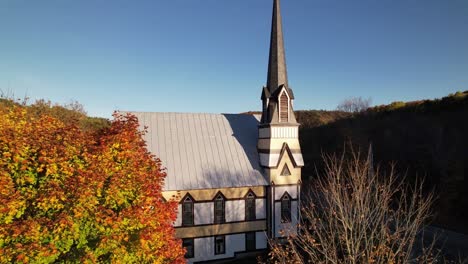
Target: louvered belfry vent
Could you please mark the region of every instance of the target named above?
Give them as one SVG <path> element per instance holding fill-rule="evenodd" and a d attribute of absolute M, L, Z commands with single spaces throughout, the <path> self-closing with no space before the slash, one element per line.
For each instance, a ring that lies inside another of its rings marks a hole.
<path fill-rule="evenodd" d="M 282 95 L 280 97 L 280 122 L 288 122 L 288 111 L 289 113 L 288 104 L 288 98 L 286 94 L 287 93 L 282 93 Z"/>

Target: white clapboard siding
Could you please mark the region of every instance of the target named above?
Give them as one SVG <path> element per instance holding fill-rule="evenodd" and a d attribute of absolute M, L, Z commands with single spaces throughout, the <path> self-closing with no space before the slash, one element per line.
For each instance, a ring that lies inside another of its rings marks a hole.
<path fill-rule="evenodd" d="M 245 220 L 245 201 L 243 200 L 233 200 L 231 201 L 226 201 L 225 206 L 225 218 L 226 222 L 243 221 Z"/>
<path fill-rule="evenodd" d="M 297 201 L 292 201 L 291 204 L 291 222 L 289 223 L 281 223 L 281 203 L 276 201 L 275 206 L 275 236 L 278 237 L 282 237 L 288 234 L 289 233 L 293 233 L 294 235 L 297 231 L 297 225 L 298 221 L 297 217 L 298 211 L 298 206 Z"/>
<path fill-rule="evenodd" d="M 266 217 L 266 206 L 265 208 L 266 200 L 264 199 L 256 199 L 256 219 L 265 219 Z"/>
<path fill-rule="evenodd" d="M 204 203 L 195 203 L 194 206 L 194 224 L 197 225 L 209 224 L 213 224 L 214 220 L 214 203 L 212 202 L 208 202 Z"/>
<path fill-rule="evenodd" d="M 245 234 L 236 234 L 232 235 L 225 235 L 225 254 L 215 255 L 214 252 L 214 237 L 210 237 L 198 238 L 194 239 L 195 249 L 195 254 L 194 258 L 188 259 L 188 263 L 192 263 L 194 262 L 212 260 L 228 258 L 234 257 L 234 252 L 240 252 L 245 251 Z"/>

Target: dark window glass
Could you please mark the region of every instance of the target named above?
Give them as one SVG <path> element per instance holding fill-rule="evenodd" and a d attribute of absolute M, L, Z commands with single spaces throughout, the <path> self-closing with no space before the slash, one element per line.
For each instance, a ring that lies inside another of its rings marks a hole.
<path fill-rule="evenodd" d="M 288 194 L 284 194 L 281 200 L 281 222 L 285 223 L 286 222 L 291 222 L 291 199 L 289 195 Z"/>
<path fill-rule="evenodd" d="M 246 251 L 252 251 L 256 250 L 256 237 L 255 232 L 250 232 L 245 234 L 246 244 Z"/>
<path fill-rule="evenodd" d="M 221 254 L 225 254 L 225 237 L 223 236 L 216 236 L 215 239 L 215 254 L 217 255 Z"/>
<path fill-rule="evenodd" d="M 225 207 L 224 200 L 223 196 L 219 195 L 218 195 L 215 200 L 214 205 L 214 223 L 224 223 L 225 221 Z"/>
<path fill-rule="evenodd" d="M 194 256 L 194 239 L 192 238 L 188 238 L 190 239 L 183 239 L 183 246 L 186 250 L 185 256 L 183 257 L 188 258 L 193 258 Z"/>
<path fill-rule="evenodd" d="M 193 218 L 194 220 L 193 213 L 193 202 L 191 198 L 189 197 L 188 197 L 183 201 L 182 208 L 182 225 L 185 226 L 191 226 L 194 224 Z"/>
<path fill-rule="evenodd" d="M 246 221 L 255 220 L 256 218 L 255 196 L 251 193 L 249 193 L 246 198 L 245 203 L 245 219 Z"/>

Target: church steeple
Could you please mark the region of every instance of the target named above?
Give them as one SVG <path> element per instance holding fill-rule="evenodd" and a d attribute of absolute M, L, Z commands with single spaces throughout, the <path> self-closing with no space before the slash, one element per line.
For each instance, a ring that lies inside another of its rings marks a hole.
<path fill-rule="evenodd" d="M 263 89 L 261 98 L 263 102 L 262 116 L 261 121 L 262 124 L 283 124 L 287 123 L 292 124 L 297 124 L 293 110 L 293 103 L 294 96 L 292 90 L 289 86 L 288 82 L 284 43 L 283 39 L 282 20 L 280 6 L 280 0 L 273 0 L 273 8 L 271 34 L 269 56 L 267 83 Z"/>
<path fill-rule="evenodd" d="M 294 208 L 299 212 L 299 202 L 291 202 L 291 194 L 295 195 L 300 202 L 301 169 L 304 165 L 299 139 L 299 127 L 293 111 L 293 103 L 294 95 L 288 83 L 282 25 L 282 19 L 280 9 L 280 0 L 273 0 L 273 9 L 269 57 L 267 83 L 263 88 L 261 99 L 263 103 L 262 115 L 259 126 L 257 147 L 260 164 L 267 179 L 270 184 L 270 189 L 267 196 L 268 202 L 272 207 L 269 214 L 267 224 L 270 238 L 282 237 L 284 234 L 280 229 L 290 234 L 290 229 L 294 234 L 296 224 L 293 220 L 290 226 L 287 219 L 293 218 L 283 217 L 273 212 L 283 212 L 285 208 Z M 278 199 L 281 199 L 282 203 L 277 203 Z M 288 202 L 283 206 L 283 201 Z"/>
<path fill-rule="evenodd" d="M 268 70 L 267 83 L 267 88 L 272 95 L 281 84 L 288 88 L 288 82 L 286 64 L 284 46 L 282 26 L 282 20 L 280 8 L 280 0 L 274 0 L 271 34 L 270 47 Z"/>

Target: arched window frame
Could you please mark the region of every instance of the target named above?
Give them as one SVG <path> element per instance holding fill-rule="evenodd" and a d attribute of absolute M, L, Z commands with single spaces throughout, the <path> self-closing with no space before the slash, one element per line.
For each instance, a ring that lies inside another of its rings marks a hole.
<path fill-rule="evenodd" d="M 289 122 L 290 116 L 289 117 L 290 109 L 290 101 L 291 101 L 288 93 L 287 93 L 285 88 L 283 88 L 279 95 L 278 100 L 278 112 L 279 122 L 284 123 L 285 123 Z M 282 108 L 282 101 L 285 99 L 281 98 L 284 96 L 282 95 L 286 95 L 287 100 L 286 103 L 287 107 L 286 112 L 286 120 L 283 120 L 281 114 L 283 109 Z"/>
<path fill-rule="evenodd" d="M 245 221 L 251 221 L 256 220 L 256 196 L 250 189 L 249 191 L 245 197 Z"/>
<path fill-rule="evenodd" d="M 291 201 L 292 199 L 288 192 L 285 192 L 281 198 L 281 222 L 284 223 L 290 223 L 291 221 Z"/>
<path fill-rule="evenodd" d="M 182 207 L 182 226 L 193 226 L 194 224 L 194 201 L 193 197 L 189 194 L 188 194 L 182 199 L 181 203 Z"/>
<path fill-rule="evenodd" d="M 225 223 L 225 203 L 226 197 L 225 199 L 224 195 L 220 192 L 219 191 L 213 200 L 214 204 L 213 208 L 214 212 L 213 213 L 214 219 L 214 223 L 217 224 Z"/>

